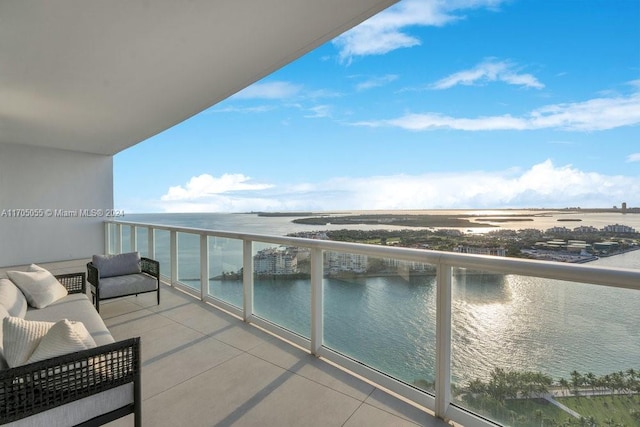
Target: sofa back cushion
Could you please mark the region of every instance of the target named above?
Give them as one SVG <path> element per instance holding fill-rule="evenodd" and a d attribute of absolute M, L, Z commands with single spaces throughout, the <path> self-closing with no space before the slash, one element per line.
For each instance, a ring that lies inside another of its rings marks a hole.
<path fill-rule="evenodd" d="M 92 260 L 93 265 L 98 269 L 101 278 L 141 273 L 140 256 L 139 252 L 131 252 L 114 255 L 93 255 Z"/>
<path fill-rule="evenodd" d="M 18 287 L 9 279 L 0 278 L 0 305 L 2 305 L 11 316 L 24 318 L 27 310 L 27 301 L 24 295 Z"/>
<path fill-rule="evenodd" d="M 7 271 L 6 273 L 14 284 L 19 287 L 22 292 L 31 306 L 37 308 L 43 308 L 56 301 L 68 295 L 67 289 L 47 270 L 32 264 L 28 271 Z"/>

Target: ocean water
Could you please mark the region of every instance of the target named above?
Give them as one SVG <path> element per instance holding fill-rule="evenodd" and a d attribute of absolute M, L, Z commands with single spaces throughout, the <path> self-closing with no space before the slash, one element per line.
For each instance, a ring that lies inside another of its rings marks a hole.
<path fill-rule="evenodd" d="M 566 377 L 574 370 L 602 375 L 631 368 L 640 369 L 640 292 L 512 275 L 501 275 L 478 271 L 455 270 L 453 280 L 452 335 L 452 375 L 454 383 L 463 384 L 474 378 L 486 378 L 493 368 L 541 371 L 555 378 Z M 324 280 L 324 344 L 331 348 L 408 383 L 427 387 L 434 378 L 435 354 L 435 277 L 431 275 L 413 275 L 400 274 L 387 277 L 330 279 Z M 310 289 L 308 280 L 256 280 L 254 302 L 256 314 L 306 337 L 310 337 Z M 154 214 L 129 216 L 124 220 L 200 228 L 277 235 L 330 228 L 292 224 L 288 217 L 260 217 L 250 214 Z M 503 228 L 547 228 L 557 225 L 567 226 L 625 224 L 640 230 L 640 215 L 607 214 L 582 214 L 579 222 L 557 222 L 561 214 L 537 217 L 531 222 L 514 224 L 500 223 Z M 211 276 L 227 271 L 237 271 L 242 264 L 242 245 L 237 240 L 210 238 Z M 200 241 L 184 234 L 179 242 L 181 253 L 179 278 L 186 284 L 199 288 L 197 256 Z M 239 306 L 242 300 L 241 282 L 209 280 L 209 292 L 216 297 Z M 640 250 L 595 261 L 591 265 L 640 269 Z M 157 238 L 159 258 L 167 257 L 160 248 L 168 248 L 168 236 L 159 234 Z M 372 226 L 350 226 L 368 229 Z"/>

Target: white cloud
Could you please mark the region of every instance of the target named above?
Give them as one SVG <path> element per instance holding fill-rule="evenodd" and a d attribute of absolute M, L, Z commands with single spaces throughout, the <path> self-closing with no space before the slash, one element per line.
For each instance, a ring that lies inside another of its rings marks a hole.
<path fill-rule="evenodd" d="M 384 54 L 397 49 L 420 45 L 422 41 L 406 32 L 408 28 L 414 26 L 441 26 L 465 18 L 460 13 L 464 10 L 480 8 L 494 8 L 505 1 L 503 0 L 450 0 L 404 0 L 396 5 L 382 12 L 335 39 L 333 43 L 339 48 L 339 56 L 341 61 L 348 61 L 354 56 L 377 55 Z"/>
<path fill-rule="evenodd" d="M 521 117 L 514 117 L 510 115 L 475 117 L 477 118 L 457 118 L 436 113 L 408 114 L 395 119 L 357 122 L 353 125 L 376 127 L 390 126 L 415 131 L 447 129 L 470 131 L 520 130 L 557 129 L 571 131 L 599 131 L 640 124 L 640 92 L 627 96 L 621 96 L 605 98 L 598 98 L 582 102 L 549 105 L 535 110 Z"/>
<path fill-rule="evenodd" d="M 311 113 L 304 116 L 306 118 L 322 118 L 331 117 L 331 107 L 327 105 L 319 105 L 308 109 Z"/>
<path fill-rule="evenodd" d="M 212 196 L 233 192 L 264 190 L 272 186 L 265 184 L 251 183 L 251 178 L 241 174 L 225 174 L 218 178 L 207 174 L 192 177 L 184 186 L 181 185 L 170 187 L 166 194 L 161 197 L 161 201 L 188 201 L 205 199 Z"/>
<path fill-rule="evenodd" d="M 640 162 L 640 153 L 633 153 L 628 156 L 626 161 L 629 162 Z"/>
<path fill-rule="evenodd" d="M 286 99 L 296 96 L 302 89 L 304 86 L 282 81 L 274 81 L 272 82 L 256 83 L 244 89 L 231 97 L 231 99 Z"/>
<path fill-rule="evenodd" d="M 571 206 L 594 207 L 610 206 L 627 199 L 629 194 L 640 194 L 640 177 L 614 176 L 582 171 L 570 165 L 555 166 L 550 159 L 524 170 L 480 171 L 441 173 L 428 173 L 417 175 L 376 176 L 360 178 L 341 177 L 322 182 L 297 184 L 285 186 L 265 185 L 249 185 L 246 177 L 231 179 L 229 184 L 214 186 L 202 185 L 192 179 L 182 191 L 170 190 L 160 203 L 161 209 L 167 212 L 245 212 L 252 211 L 345 210 L 426 209 L 534 207 L 560 207 Z M 237 186 L 248 187 L 253 191 L 239 192 Z M 201 181 L 211 182 L 210 177 Z"/>
<path fill-rule="evenodd" d="M 431 85 L 431 89 L 447 89 L 457 85 L 474 85 L 482 83 L 500 81 L 508 84 L 540 89 L 544 87 L 532 74 L 522 74 L 518 73 L 516 65 L 506 61 L 499 61 L 493 58 L 490 58 L 475 66 L 474 68 L 457 72 L 438 81 Z"/>
<path fill-rule="evenodd" d="M 373 77 L 356 85 L 356 89 L 359 91 L 371 89 L 376 87 L 380 87 L 385 85 L 398 79 L 398 75 L 389 74 L 388 75 L 376 77 Z"/>

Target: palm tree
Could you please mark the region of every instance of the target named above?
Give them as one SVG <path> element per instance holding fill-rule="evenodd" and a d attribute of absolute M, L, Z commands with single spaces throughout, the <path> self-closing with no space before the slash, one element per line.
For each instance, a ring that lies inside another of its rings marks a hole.
<path fill-rule="evenodd" d="M 568 381 L 564 378 L 560 378 L 559 380 L 559 384 L 561 388 L 562 391 L 566 390 L 568 394 L 570 391 L 570 385 Z"/>
<path fill-rule="evenodd" d="M 588 383 L 592 390 L 592 394 L 595 394 L 595 389 L 597 382 L 597 378 L 592 372 L 588 372 L 586 375 L 585 379 L 587 383 Z"/>
<path fill-rule="evenodd" d="M 624 374 L 624 373 L 620 371 L 621 372 L 615 372 L 611 374 L 611 383 L 613 390 L 614 393 L 623 391 L 625 387 Z"/>
<path fill-rule="evenodd" d="M 611 375 L 607 374 L 602 377 L 602 381 L 603 385 L 605 388 L 606 389 L 613 391 Z"/>
<path fill-rule="evenodd" d="M 583 384 L 584 380 L 582 375 L 576 370 L 575 370 L 570 373 L 571 379 L 571 384 L 573 388 L 574 392 L 574 393 L 577 397 L 579 394 L 579 389 L 582 384 Z"/>
<path fill-rule="evenodd" d="M 640 383 L 638 380 L 638 373 L 632 368 L 631 368 L 626 371 L 627 379 L 627 388 L 629 392 L 630 396 L 633 392 L 640 392 Z"/>

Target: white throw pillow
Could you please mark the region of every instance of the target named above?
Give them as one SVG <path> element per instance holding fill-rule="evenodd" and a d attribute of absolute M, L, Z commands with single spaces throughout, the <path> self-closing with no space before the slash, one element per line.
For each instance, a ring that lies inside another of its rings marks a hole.
<path fill-rule="evenodd" d="M 4 355 L 9 367 L 13 367 L 25 364 L 34 351 L 39 346 L 40 341 L 54 324 L 53 322 L 35 321 L 29 321 L 21 318 L 9 316 L 3 319 L 3 339 Z"/>
<path fill-rule="evenodd" d="M 12 316 L 24 318 L 27 310 L 27 301 L 21 291 L 10 279 L 0 278 L 0 305 L 4 306 L 8 313 Z"/>
<path fill-rule="evenodd" d="M 4 357 L 3 348 L 3 329 L 2 325 L 4 317 L 9 317 L 10 315 L 4 306 L 0 304 L 0 369 L 6 369 L 8 366 L 6 361 Z"/>
<path fill-rule="evenodd" d="M 22 292 L 31 306 L 37 308 L 43 308 L 63 297 L 68 295 L 67 289 L 48 271 L 33 264 L 29 268 L 36 271 L 7 271 L 6 273 L 14 284 L 19 287 Z"/>
<path fill-rule="evenodd" d="M 30 363 L 74 352 L 96 347 L 96 343 L 87 330 L 83 323 L 79 322 L 74 322 L 64 319 L 55 323 L 41 339 L 37 347 L 29 358 L 26 363 Z"/>
<path fill-rule="evenodd" d="M 31 272 L 40 271 L 49 271 L 44 268 L 35 264 L 31 263 L 27 270 L 27 271 Z"/>

